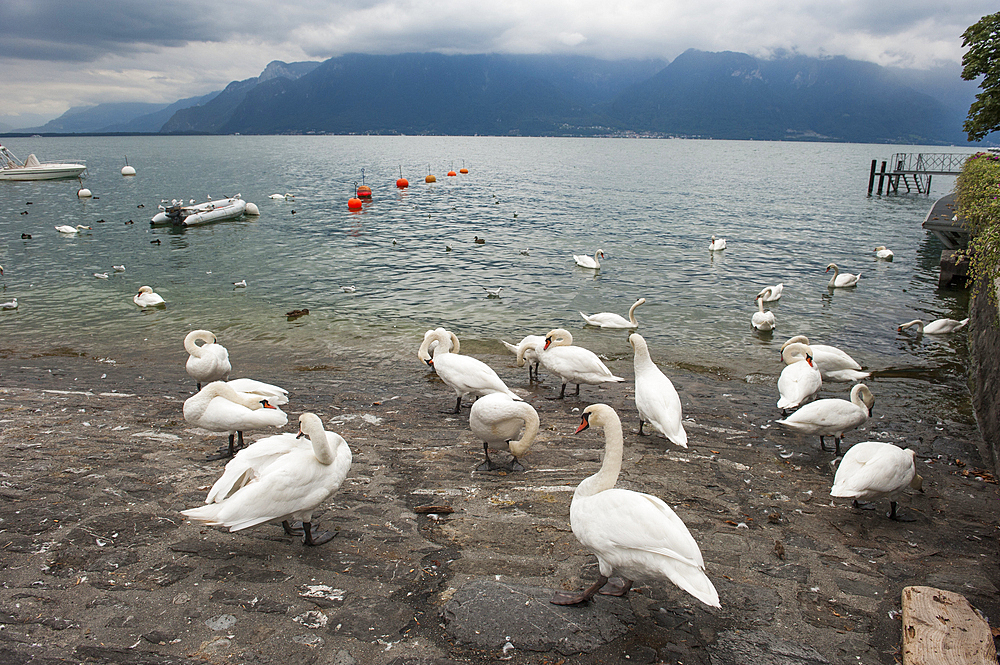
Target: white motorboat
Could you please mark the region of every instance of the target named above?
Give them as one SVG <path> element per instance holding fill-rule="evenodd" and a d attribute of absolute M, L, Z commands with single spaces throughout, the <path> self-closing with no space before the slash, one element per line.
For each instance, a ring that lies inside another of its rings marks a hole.
<path fill-rule="evenodd" d="M 151 226 L 192 226 L 239 218 L 247 212 L 247 203 L 241 199 L 241 194 L 236 196 L 197 204 L 184 205 L 183 201 L 173 200 L 170 205 L 159 205 L 160 211 L 151 220 Z"/>
<path fill-rule="evenodd" d="M 77 178 L 86 170 L 86 165 L 78 163 L 67 163 L 39 162 L 35 155 L 31 154 L 22 162 L 7 148 L 0 143 L 0 180 L 13 180 L 20 181 Z"/>

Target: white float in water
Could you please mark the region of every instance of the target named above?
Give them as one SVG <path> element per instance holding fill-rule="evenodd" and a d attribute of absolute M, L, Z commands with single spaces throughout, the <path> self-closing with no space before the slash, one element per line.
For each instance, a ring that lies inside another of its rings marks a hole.
<path fill-rule="evenodd" d="M 92 198 L 92 191 L 87 188 L 82 188 L 78 190 L 77 195 L 80 198 Z"/>

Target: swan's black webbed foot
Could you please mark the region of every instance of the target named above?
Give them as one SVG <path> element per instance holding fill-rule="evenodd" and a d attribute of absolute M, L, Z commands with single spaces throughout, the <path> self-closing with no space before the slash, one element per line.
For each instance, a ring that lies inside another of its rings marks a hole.
<path fill-rule="evenodd" d="M 602 575 L 600 575 L 596 583 L 581 592 L 574 593 L 561 591 L 556 593 L 550 600 L 550 604 L 563 605 L 575 605 L 580 604 L 589 600 L 608 582 L 608 578 Z"/>
<path fill-rule="evenodd" d="M 285 534 L 291 536 L 303 536 L 304 534 L 303 522 L 297 522 L 293 525 L 286 520 L 282 520 L 282 527 Z"/>
<path fill-rule="evenodd" d="M 336 536 L 336 532 L 324 531 L 313 535 L 310 522 L 302 522 L 305 535 L 304 534 L 303 544 L 307 546 L 317 546 L 330 541 Z"/>
<path fill-rule="evenodd" d="M 856 499 L 852 501 L 852 505 L 855 509 L 866 510 L 875 510 L 876 508 L 874 504 L 870 502 L 859 501 Z"/>
<path fill-rule="evenodd" d="M 643 432 L 643 428 L 644 422 L 641 418 L 638 433 L 641 436 L 648 436 L 647 434 Z"/>
<path fill-rule="evenodd" d="M 509 467 L 512 472 L 522 472 L 526 471 L 526 467 L 519 461 L 514 457 L 511 462 Z"/>
<path fill-rule="evenodd" d="M 560 393 L 558 396 L 554 397 L 548 397 L 547 399 L 553 400 L 558 399 L 564 399 L 565 395 L 566 383 L 563 383 L 561 389 Z"/>
<path fill-rule="evenodd" d="M 890 512 L 886 514 L 888 518 L 895 521 L 906 522 L 916 522 L 916 517 L 909 513 L 901 514 L 897 512 L 897 502 L 893 501 L 890 504 Z"/>
<path fill-rule="evenodd" d="M 223 459 L 231 458 L 235 455 L 236 449 L 234 442 L 235 434 L 230 434 L 229 437 L 228 446 L 219 447 L 216 452 L 206 456 L 206 461 L 213 461 Z M 242 437 L 240 442 L 242 446 Z"/>
<path fill-rule="evenodd" d="M 626 595 L 631 588 L 633 583 L 632 581 L 619 577 L 613 577 L 605 584 L 600 588 L 599 593 L 603 595 L 607 595 L 619 597 Z"/>

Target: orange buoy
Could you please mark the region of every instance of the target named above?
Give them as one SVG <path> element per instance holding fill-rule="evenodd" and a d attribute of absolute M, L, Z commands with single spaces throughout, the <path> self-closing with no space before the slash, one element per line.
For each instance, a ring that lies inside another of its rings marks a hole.
<path fill-rule="evenodd" d="M 461 168 L 459 172 L 463 174 L 465 174 L 469 173 L 468 169 L 464 167 L 462 168 Z"/>
<path fill-rule="evenodd" d="M 397 188 L 401 188 L 399 189 L 405 188 L 409 186 L 409 183 L 407 179 L 401 177 L 401 178 L 397 179 L 396 184 Z"/>
<path fill-rule="evenodd" d="M 425 178 L 425 182 L 427 183 L 431 183 L 436 182 L 436 178 L 433 174 L 428 174 Z"/>
<path fill-rule="evenodd" d="M 447 176 L 456 176 L 457 174 L 456 172 L 452 170 L 447 173 Z"/>
<path fill-rule="evenodd" d="M 348 202 L 348 206 L 349 210 L 362 210 L 362 203 L 361 199 L 356 197 L 351 197 Z"/>
<path fill-rule="evenodd" d="M 372 192 L 371 188 L 365 185 L 361 185 L 357 187 L 356 193 L 357 197 L 362 198 L 372 198 Z"/>

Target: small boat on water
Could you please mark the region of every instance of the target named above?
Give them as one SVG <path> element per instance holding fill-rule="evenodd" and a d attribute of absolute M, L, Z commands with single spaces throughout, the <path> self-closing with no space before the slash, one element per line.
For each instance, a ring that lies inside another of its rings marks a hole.
<path fill-rule="evenodd" d="M 173 200 L 170 205 L 159 205 L 160 211 L 151 220 L 151 226 L 165 226 L 169 225 L 186 227 L 239 218 L 245 214 L 250 215 L 258 214 L 255 206 L 242 200 L 241 195 L 237 194 L 233 197 L 216 200 L 212 200 L 202 203 L 185 205 L 183 201 Z"/>
<path fill-rule="evenodd" d="M 34 154 L 29 154 L 27 158 L 22 162 L 7 148 L 0 143 L 0 180 L 20 181 L 77 178 L 86 170 L 86 164 L 74 163 L 40 162 Z"/>

